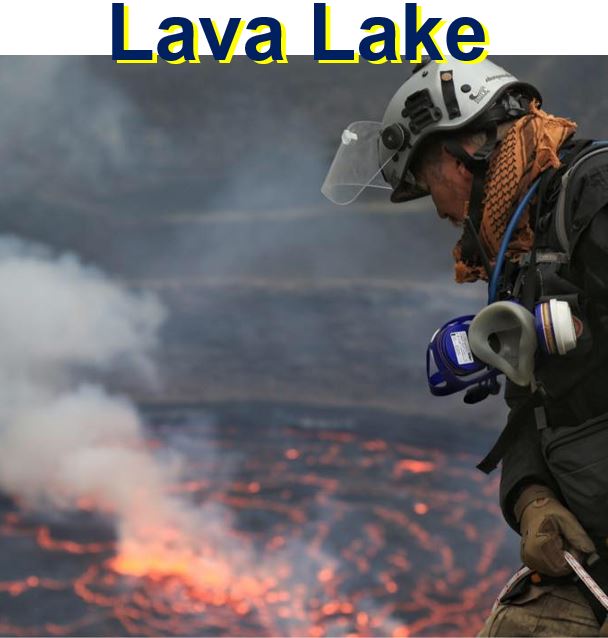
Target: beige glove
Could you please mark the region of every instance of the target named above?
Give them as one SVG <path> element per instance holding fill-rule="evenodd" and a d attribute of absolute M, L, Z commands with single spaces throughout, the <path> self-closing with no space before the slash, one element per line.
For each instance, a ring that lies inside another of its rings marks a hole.
<path fill-rule="evenodd" d="M 532 485 L 525 488 L 515 504 L 514 513 L 520 525 L 521 539 L 521 560 L 531 569 L 547 576 L 561 576 L 570 573 L 571 569 L 563 557 L 563 552 L 566 548 L 579 558 L 595 551 L 595 546 L 573 514 L 560 503 L 549 488 L 539 485 Z"/>

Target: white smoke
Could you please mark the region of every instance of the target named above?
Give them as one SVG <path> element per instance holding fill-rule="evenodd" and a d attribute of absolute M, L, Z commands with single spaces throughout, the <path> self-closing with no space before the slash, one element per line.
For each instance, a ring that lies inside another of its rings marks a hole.
<path fill-rule="evenodd" d="M 158 459 L 147 446 L 144 429 L 136 409 L 129 399 L 115 395 L 85 379 L 127 367 L 132 373 L 150 379 L 154 371 L 152 356 L 166 312 L 154 296 L 129 291 L 96 269 L 83 265 L 74 254 L 55 255 L 43 247 L 14 239 L 0 239 L 0 488 L 30 507 L 76 508 L 84 499 L 100 511 L 108 511 L 118 523 L 120 541 L 126 544 L 170 523 L 186 523 L 185 511 L 177 500 L 166 492 L 178 469 L 176 460 Z"/>
<path fill-rule="evenodd" d="M 51 196 L 53 200 L 69 201 L 78 192 L 87 193 L 89 200 L 94 193 L 103 193 L 110 177 L 117 178 L 136 167 L 141 168 L 140 157 L 130 136 L 140 134 L 140 121 L 129 102 L 116 87 L 102 81 L 92 82 L 86 58 L 76 58 L 67 63 L 65 58 L 52 56 L 23 56 L 0 61 L 0 91 L 7 98 L 0 113 L 0 127 L 3 132 L 3 143 L 0 149 L 0 159 L 3 163 L 3 187 L 0 197 L 5 202 L 11 197 L 31 193 L 35 199 Z"/>

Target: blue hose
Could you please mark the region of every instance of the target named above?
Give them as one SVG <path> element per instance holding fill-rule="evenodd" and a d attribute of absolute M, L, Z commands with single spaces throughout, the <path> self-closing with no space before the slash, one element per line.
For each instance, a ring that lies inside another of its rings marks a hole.
<path fill-rule="evenodd" d="M 498 282 L 503 266 L 506 252 L 513 233 L 525 208 L 538 189 L 540 178 L 538 178 L 533 184 L 522 200 L 519 204 L 508 225 L 504 234 L 492 274 L 488 289 L 488 304 L 492 303 L 496 300 Z M 591 142 L 591 147 L 604 146 L 608 145 L 608 141 L 601 140 Z M 560 159 L 562 158 L 562 154 L 560 154 Z"/>
<path fill-rule="evenodd" d="M 488 293 L 488 304 L 493 303 L 496 299 L 498 283 L 503 266 L 506 252 L 513 233 L 524 211 L 537 190 L 541 179 L 539 177 L 532 185 L 524 197 L 520 202 L 515 212 L 512 216 L 508 224 L 499 249 L 489 286 Z"/>

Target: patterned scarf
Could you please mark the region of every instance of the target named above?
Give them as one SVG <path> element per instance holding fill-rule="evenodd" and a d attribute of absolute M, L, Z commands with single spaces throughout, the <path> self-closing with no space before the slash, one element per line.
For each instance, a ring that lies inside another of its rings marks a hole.
<path fill-rule="evenodd" d="M 508 131 L 491 159 L 486 179 L 480 234 L 480 239 L 493 266 L 504 232 L 517 205 L 537 177 L 549 167 L 559 168 L 560 164 L 558 153 L 560 147 L 576 130 L 576 123 L 568 119 L 550 115 L 539 108 L 534 101 L 530 106 L 530 113 L 518 119 Z M 534 237 L 533 229 L 529 225 L 529 210 L 532 202 L 522 216 L 514 232 L 506 254 L 507 259 L 514 260 L 531 249 Z M 481 264 L 462 261 L 461 240 L 456 245 L 453 252 L 455 260 L 455 278 L 458 283 L 473 282 L 479 279 L 488 280 L 487 274 Z"/>

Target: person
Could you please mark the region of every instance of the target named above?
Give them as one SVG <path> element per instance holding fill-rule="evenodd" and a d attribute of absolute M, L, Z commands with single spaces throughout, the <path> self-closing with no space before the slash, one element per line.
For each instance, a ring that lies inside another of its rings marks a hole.
<path fill-rule="evenodd" d="M 481 467 L 487 472 L 501 460 L 500 506 L 507 522 L 521 537 L 521 557 L 528 570 L 503 594 L 480 632 L 480 636 L 575 636 L 608 635 L 605 609 L 574 574 L 563 556 L 566 549 L 583 561 L 598 583 L 608 589 L 608 391 L 608 208 L 608 154 L 606 146 L 593 140 L 577 139 L 575 122 L 543 111 L 540 91 L 487 59 L 471 66 L 449 58 L 443 65 L 424 60 L 389 102 L 382 122 L 356 122 L 348 126 L 321 191 L 336 204 L 352 203 L 365 188 L 388 189 L 392 202 L 399 203 L 430 195 L 440 217 L 462 227 L 462 236 L 454 249 L 456 282 L 495 281 L 494 299 L 517 301 L 534 313 L 545 300 L 567 301 L 577 345 L 568 352 L 534 355 L 534 383 L 524 388 L 507 380 L 505 398 L 510 410 L 507 427 Z M 559 326 L 550 324 L 546 337 L 555 341 Z M 504 266 L 499 266 L 502 241 L 506 246 Z M 521 216 L 513 222 L 517 205 L 524 206 Z"/>

